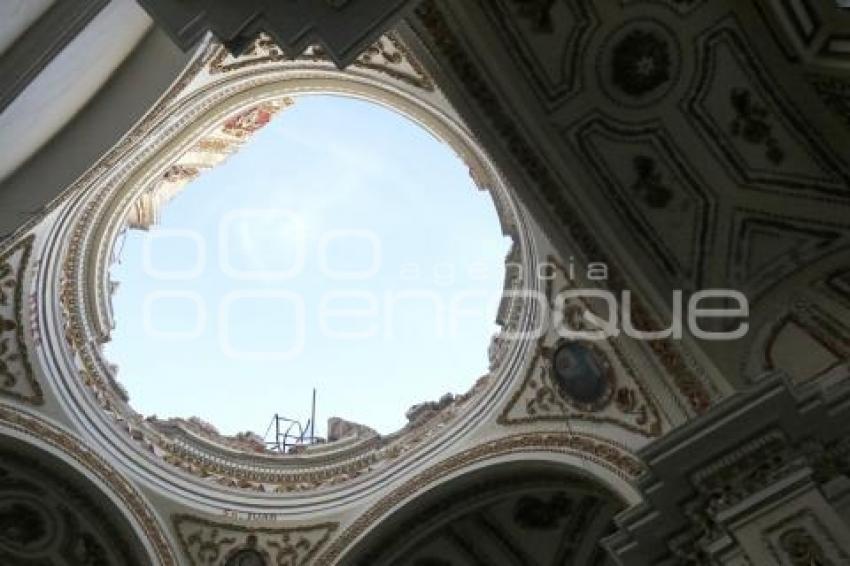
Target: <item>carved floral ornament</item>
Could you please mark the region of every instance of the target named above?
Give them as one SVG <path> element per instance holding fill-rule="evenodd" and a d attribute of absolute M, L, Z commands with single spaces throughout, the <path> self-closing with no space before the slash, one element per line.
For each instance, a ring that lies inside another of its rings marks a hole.
<path fill-rule="evenodd" d="M 537 340 L 534 358 L 522 381 L 514 390 L 512 396 L 499 415 L 498 422 L 506 426 L 526 425 L 532 423 L 566 423 L 609 424 L 646 438 L 659 437 L 665 428 L 657 399 L 651 391 L 644 373 L 636 367 L 633 354 L 621 339 L 610 339 L 604 342 L 572 341 L 563 339 L 551 328 Z M 569 268 L 561 265 L 555 257 L 549 256 L 546 261 L 552 268 L 552 278 L 546 281 L 546 294 L 551 310 L 561 309 L 571 329 L 593 330 L 583 315 L 591 307 L 583 301 L 572 299 L 562 304 L 557 303 L 559 294 L 576 286 L 569 276 Z"/>
<path fill-rule="evenodd" d="M 370 489 L 402 463 L 435 458 L 440 450 L 448 448 L 503 397 L 529 345 L 522 340 L 494 341 L 491 353 L 493 369 L 468 392 L 441 403 L 393 435 L 350 438 L 295 455 L 267 454 L 245 439 L 220 437 L 214 430 L 189 421 L 144 419 L 134 411 L 98 346 L 107 340 L 112 321 L 108 273 L 115 239 L 138 198 L 156 184 L 185 182 L 203 170 L 182 156 L 206 151 L 225 155 L 228 150 L 215 141 L 224 134 L 247 140 L 266 105 L 303 93 L 320 92 L 361 97 L 392 107 L 419 123 L 451 145 L 469 166 L 479 186 L 490 191 L 505 233 L 515 239 L 511 261 L 523 266 L 522 273 L 534 273 L 534 259 L 527 251 L 532 236 L 501 177 L 439 92 L 399 75 L 399 67 L 418 69 L 396 38 L 366 53 L 351 70 L 341 71 L 325 60 L 257 57 L 257 51 L 272 49 L 261 40 L 243 59 L 224 55 L 216 44 L 203 45 L 189 71 L 127 138 L 72 190 L 74 196 L 58 214 L 59 222 L 43 248 L 63 250 L 44 259 L 45 268 L 37 277 L 55 303 L 40 307 L 39 316 L 45 320 L 46 341 L 62 360 L 47 371 L 56 388 L 79 413 L 93 416 L 76 424 L 104 437 L 107 449 L 136 455 L 124 459 L 137 475 L 152 482 L 166 474 L 175 474 L 182 479 L 168 483 L 178 496 L 205 497 L 225 489 L 271 505 L 283 495 L 308 499 L 317 490 L 332 490 L 363 498 L 369 491 L 350 489 L 370 477 Z M 521 331 L 535 323 L 527 302 L 513 297 L 500 305 L 499 320 L 505 331 Z M 510 290 L 534 289 L 534 278 L 511 277 L 506 284 Z M 367 64 L 380 65 L 385 58 L 389 67 L 367 68 Z M 58 279 L 47 275 L 53 268 L 62 275 Z"/>
<path fill-rule="evenodd" d="M 173 521 L 180 545 L 192 566 L 200 566 L 208 564 L 222 564 L 226 566 L 263 566 L 270 564 L 285 566 L 294 566 L 310 564 L 336 531 L 339 524 L 328 523 L 288 528 L 251 528 L 201 519 L 188 515 L 175 515 Z"/>

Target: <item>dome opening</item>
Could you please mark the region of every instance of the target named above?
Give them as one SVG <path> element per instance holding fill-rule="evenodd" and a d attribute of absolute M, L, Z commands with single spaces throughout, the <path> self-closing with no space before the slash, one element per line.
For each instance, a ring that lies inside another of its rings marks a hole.
<path fill-rule="evenodd" d="M 313 388 L 317 390 L 316 436 L 337 436 L 322 425 L 330 416 L 365 425 L 387 435 L 418 416 L 407 408 L 468 390 L 489 368 L 488 347 L 499 327 L 494 320 L 500 303 L 510 239 L 504 236 L 490 194 L 478 189 L 465 164 L 450 147 L 407 118 L 372 102 L 328 95 L 307 95 L 265 103 L 239 113 L 205 135 L 132 205 L 115 250 L 112 305 L 115 327 L 104 349 L 136 411 L 162 418 L 195 416 L 226 436 L 249 430 L 263 434 L 275 413 L 307 423 Z"/>

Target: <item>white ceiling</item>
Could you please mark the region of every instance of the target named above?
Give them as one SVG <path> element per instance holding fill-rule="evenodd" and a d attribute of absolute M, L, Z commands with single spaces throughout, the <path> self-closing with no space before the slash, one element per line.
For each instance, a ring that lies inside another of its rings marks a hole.
<path fill-rule="evenodd" d="M 42 71 L 0 115 L 0 144 L 5 149 L 0 156 L 0 180 L 7 177 L 61 129 L 97 92 L 147 32 L 152 23 L 146 13 L 132 0 L 112 0 Z M 50 0 L 19 0 L 0 3 L 0 41 L 12 41 L 50 5 Z M 8 22 L 3 16 L 7 11 L 13 18 Z"/>

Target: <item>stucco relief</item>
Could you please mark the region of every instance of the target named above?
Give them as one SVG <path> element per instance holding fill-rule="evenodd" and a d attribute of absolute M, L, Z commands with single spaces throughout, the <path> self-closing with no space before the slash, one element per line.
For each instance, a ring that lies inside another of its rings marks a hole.
<path fill-rule="evenodd" d="M 221 491 L 237 498 L 308 498 L 321 491 L 347 492 L 371 477 L 390 474 L 393 467 L 449 445 L 446 439 L 466 432 L 464 423 L 484 411 L 495 388 L 502 387 L 523 343 L 494 343 L 491 373 L 481 377 L 468 392 L 434 404 L 426 404 L 401 431 L 384 437 L 357 434 L 294 454 L 273 454 L 259 448 L 254 438 L 225 437 L 189 419 L 145 419 L 137 414 L 96 344 L 107 340 L 110 326 L 109 285 L 94 273 L 104 274 L 112 259 L 109 235 L 123 229 L 123 214 L 145 189 L 164 182 L 175 187 L 227 155 L 234 145 L 219 142 L 245 139 L 266 120 L 269 104 L 303 92 L 323 91 L 365 97 L 395 107 L 450 143 L 470 167 L 480 187 L 491 191 L 504 232 L 515 240 L 513 259 L 523 265 L 524 272 L 533 272 L 533 260 L 526 251 L 528 232 L 502 179 L 442 97 L 421 77 L 411 80 L 419 68 L 395 37 L 365 53 L 349 71 L 341 71 L 323 57 L 288 59 L 260 38 L 242 61 L 213 44 L 202 46 L 192 67 L 198 69 L 164 98 L 168 102 L 139 125 L 140 133 L 130 132 L 123 160 L 107 160 L 101 175 L 89 179 L 91 185 L 76 187 L 87 201 L 64 212 L 74 227 L 63 245 L 67 245 L 57 289 L 62 334 L 60 344 L 84 389 L 71 388 L 74 401 L 92 409 L 114 433 L 107 442 L 138 453 L 132 464 L 142 473 L 173 474 L 189 492 L 209 493 Z M 520 331 L 533 321 L 523 300 L 503 300 L 496 320 L 503 328 Z M 505 282 L 510 290 L 521 289 L 534 281 L 520 276 Z M 175 137 L 182 139 L 180 148 L 167 145 Z M 133 178 L 132 189 L 122 185 Z M 198 136 L 184 135 L 189 128 Z M 69 376 L 53 376 L 61 382 Z M 295 92 L 286 89 L 299 84 Z"/>
<path fill-rule="evenodd" d="M 831 2 L 801 1 L 799 11 L 767 3 L 714 5 L 704 2 L 628 0 L 603 8 L 593 6 L 582 40 L 591 54 L 573 75 L 573 90 L 555 105 L 547 104 L 546 83 L 533 77 L 533 69 L 557 69 L 580 49 L 555 45 L 548 23 L 565 26 L 557 36 L 563 43 L 581 27 L 567 16 L 552 17 L 565 9 L 562 3 L 493 3 L 478 11 L 438 1 L 424 2 L 418 9 L 417 29 L 470 100 L 481 109 L 482 121 L 513 160 L 509 169 L 530 182 L 528 188 L 553 219 L 546 229 L 560 233 L 582 251 L 587 261 L 601 260 L 611 266 L 613 291 L 630 287 L 626 271 L 618 263 L 634 256 L 653 285 L 657 302 L 664 304 L 673 288 L 734 287 L 769 303 L 770 282 L 801 272 L 845 242 L 848 168 L 841 149 L 846 143 L 840 131 L 825 127 L 833 115 L 805 110 L 817 101 L 816 89 L 839 118 L 844 115 L 846 94 L 831 69 L 841 62 L 837 51 L 815 53 L 823 39 L 836 48 L 834 31 L 847 16 Z M 668 346 L 656 345 L 667 369 L 700 407 L 718 396 L 705 372 L 693 366 L 684 351 L 679 364 Z M 780 50 L 799 51 L 772 13 L 783 11 L 804 20 L 810 12 L 818 38 L 795 69 L 785 69 Z M 494 22 L 522 11 L 514 20 L 515 31 L 484 26 L 468 34 L 455 21 Z M 599 220 L 629 235 L 610 246 L 592 233 Z M 725 351 L 706 346 L 704 352 L 725 371 L 735 364 Z M 469 57 L 466 51 L 496 43 L 502 50 L 486 61 Z M 524 85 L 509 92 L 500 92 L 496 75 Z M 532 50 L 520 47 L 531 40 L 549 48 Z M 717 221 L 731 208 L 735 210 L 733 222 Z M 536 98 L 540 103 L 535 114 L 515 110 L 533 106 Z M 616 49 L 629 37 L 625 45 L 643 44 L 642 49 Z M 741 221 L 751 228 L 742 238 Z M 706 387 L 705 396 L 698 392 L 700 380 Z M 545 155 L 533 147 L 550 148 Z M 615 50 L 622 55 L 614 65 Z M 802 64 L 818 62 L 808 70 Z"/>
<path fill-rule="evenodd" d="M 607 264 L 610 268 L 609 288 L 616 292 L 628 287 L 627 280 L 609 251 L 602 246 L 567 195 L 570 182 L 544 160 L 518 126 L 516 117 L 492 91 L 484 72 L 470 57 L 438 3 L 433 0 L 426 0 L 416 10 L 418 23 L 446 65 L 451 68 L 465 88 L 467 96 L 476 103 L 520 168 L 534 184 L 534 189 L 556 217 L 570 220 L 560 226 L 585 257 Z M 718 388 L 686 348 L 661 341 L 650 344 L 652 350 L 694 412 L 704 413 L 720 395 Z M 635 323 L 648 330 L 657 329 L 660 323 L 639 298 L 634 301 Z"/>
<path fill-rule="evenodd" d="M 836 566 L 850 561 L 850 557 L 844 545 L 828 527 L 814 509 L 803 508 L 777 522 L 762 532 L 762 540 L 772 557 L 780 563 L 796 566 L 808 566 L 812 564 L 827 566 Z"/>
<path fill-rule="evenodd" d="M 432 92 L 435 88 L 433 80 L 419 63 L 409 54 L 407 48 L 390 32 L 371 45 L 352 62 L 349 68 L 377 71 L 394 79 L 400 80 L 411 86 Z M 314 63 L 332 63 L 323 48 L 317 45 L 310 46 L 298 56 L 290 57 L 267 35 L 261 33 L 249 46 L 246 51 L 237 56 L 230 54 L 224 48 L 220 48 L 208 65 L 211 74 L 227 73 L 259 64 L 286 61 L 308 61 Z"/>
<path fill-rule="evenodd" d="M 738 210 L 728 234 L 720 235 L 731 252 L 727 271 L 755 289 L 767 289 L 771 280 L 798 271 L 835 247 L 847 226 L 767 215 L 761 210 L 735 206 L 732 196 L 741 186 L 775 196 L 792 188 L 801 202 L 825 186 L 835 202 L 845 198 L 833 189 L 847 183 L 835 159 L 795 116 L 788 114 L 780 92 L 770 89 L 769 74 L 734 30 L 700 38 L 698 60 L 703 67 L 704 122 L 691 124 L 717 152 L 717 162 L 693 164 L 684 160 L 669 141 L 665 125 L 602 120 L 582 131 L 587 139 L 587 167 L 603 183 L 600 193 L 631 226 L 651 227 L 634 239 L 672 282 L 681 277 L 694 287 L 713 273 L 704 268 L 714 235 L 714 195 L 704 189 L 701 174 L 717 166 L 728 174 L 709 177 L 711 189 L 724 193 L 719 201 Z M 146 422 L 122 411 L 121 389 L 85 350 L 88 338 L 81 324 L 68 324 L 64 330 L 73 354 L 83 361 L 79 377 L 127 436 L 149 454 L 174 468 L 182 479 L 253 496 L 307 494 L 317 489 L 345 486 L 427 444 L 440 428 L 450 428 L 478 395 L 492 387 L 495 379 L 486 375 L 466 396 L 422 405 L 402 442 L 360 438 L 310 460 L 322 470 L 307 470 L 299 463 L 285 469 L 255 454 L 233 457 L 232 451 L 259 452 L 256 446 L 199 429 L 190 422 Z M 603 383 L 598 396 L 584 398 L 559 380 L 553 367 L 558 341 L 551 337 L 537 345 L 535 362 L 501 416 L 502 424 L 544 428 L 555 422 L 607 423 L 653 439 L 666 431 L 655 400 L 624 349 L 614 342 L 579 350 L 579 357 Z M 291 551 L 281 537 L 271 546 L 249 529 L 226 533 L 234 524 L 192 524 L 190 555 L 201 561 L 210 545 L 219 547 L 216 559 L 250 564 L 284 549 L 293 560 L 330 548 L 317 562 L 332 564 L 356 538 L 408 496 L 431 485 L 441 473 L 450 473 L 492 454 L 542 450 L 587 459 L 633 483 L 643 469 L 639 459 L 609 439 L 576 434 L 536 433 L 503 439 L 416 477 L 351 525 L 340 528 L 340 542 L 314 538 Z M 532 182 L 581 249 L 590 257 L 604 262 L 612 256 L 563 193 L 571 188 L 537 149 L 503 99 L 488 87 L 487 75 L 469 55 L 433 2 L 425 2 L 418 12 L 425 29 L 434 34 L 435 45 L 456 72 Z M 569 66 L 590 42 L 610 35 L 594 36 L 599 17 L 587 5 L 547 2 L 509 2 L 529 46 L 521 64 L 539 74 L 535 97 L 548 90 L 548 103 L 556 107 L 578 93 L 584 76 Z M 611 80 L 608 105 L 647 95 L 647 106 L 671 103 L 673 88 L 687 83 L 677 75 L 679 31 L 673 41 L 642 29 L 625 31 L 609 52 L 621 78 Z M 693 413 L 707 412 L 721 395 L 683 346 L 658 342 L 647 347 Z M 358 57 L 353 72 L 378 74 L 424 92 L 433 92 L 434 83 L 389 36 Z M 238 58 L 217 47 L 208 54 L 219 62 L 204 68 L 204 81 L 223 81 L 243 71 L 261 71 L 293 61 L 262 37 Z M 563 21 L 550 15 L 569 9 L 580 22 L 556 66 L 533 59 L 553 40 L 548 34 Z M 567 505 L 555 494 L 525 504 L 517 514 L 526 525 L 558 524 Z M 121 146 L 75 187 L 81 188 L 105 175 L 156 127 L 156 111 Z M 779 548 L 789 556 L 819 557 L 810 532 L 792 529 Z M 65 271 L 62 303 L 66 321 L 85 308 L 72 284 L 79 272 Z M 191 178 L 202 169 L 188 162 L 163 169 L 162 180 L 178 183 Z M 705 2 L 666 0 L 645 3 L 669 7 L 676 14 L 695 13 Z M 637 302 L 636 325 L 650 330 L 660 324 L 648 306 Z M 309 48 L 298 61 L 332 67 L 320 48 Z M 201 152 L 226 154 L 227 148 L 213 139 L 201 139 L 196 146 Z M 612 261 L 614 290 L 628 288 L 629 274 Z M 716 71 L 729 66 L 738 81 L 722 89 Z M 840 272 L 830 280 L 830 291 L 847 297 L 845 278 Z M 11 339 L 23 325 L 3 315 L 0 327 Z M 492 361 L 497 369 L 511 352 L 494 342 Z M 621 167 L 615 170 L 599 155 L 622 151 Z M 818 469 L 837 469 L 847 463 L 817 460 Z M 681 222 L 668 232 L 652 233 L 674 217 Z M 693 549 L 688 540 L 673 543 L 686 557 Z M 846 341 L 846 335 L 831 331 L 826 342 Z M 11 347 L 2 370 L 19 359 Z M 518 310 L 508 309 L 504 319 L 516 321 Z M 830 317 L 812 313 L 802 324 Z M 755 474 L 745 486 L 769 476 Z M 11 255 L 11 273 L 21 256 Z M 739 491 L 720 482 L 718 490 Z M 644 2 L 621 2 L 627 9 Z M 847 355 L 838 347 L 834 356 Z"/>
<path fill-rule="evenodd" d="M 659 410 L 624 347 L 616 338 L 601 342 L 573 342 L 584 367 L 579 368 L 577 376 L 586 382 L 596 372 L 600 381 L 599 395 L 592 399 L 577 398 L 576 393 L 569 390 L 558 376 L 555 356 L 559 347 L 570 342 L 559 338 L 557 330 L 551 327 L 538 339 L 535 358 L 523 380 L 499 415 L 499 423 L 503 425 L 555 422 L 573 422 L 610 423 L 647 437 L 660 436 L 664 427 Z M 548 262 L 554 266 L 554 277 L 547 282 L 546 293 L 551 311 L 562 310 L 570 329 L 589 329 L 582 315 L 590 306 L 578 299 L 572 299 L 563 305 L 557 302 L 561 292 L 575 287 L 564 267 L 550 257 Z"/>
<path fill-rule="evenodd" d="M 849 177 L 847 167 L 806 123 L 796 108 L 790 105 L 757 58 L 733 16 L 720 25 L 705 32 L 698 41 L 699 65 L 696 78 L 686 98 L 687 116 L 737 179 L 746 186 L 771 192 L 792 189 L 802 192 L 847 199 L 846 184 Z"/>
<path fill-rule="evenodd" d="M 657 121 L 640 124 L 620 123 L 605 115 L 594 115 L 569 130 L 580 153 L 603 189 L 607 199 L 622 219 L 635 229 L 633 234 L 673 288 L 698 289 L 704 285 L 708 261 L 716 239 L 718 196 L 678 148 L 673 136 Z"/>
<path fill-rule="evenodd" d="M 172 518 L 184 555 L 191 566 L 218 564 L 226 566 L 263 566 L 270 563 L 279 566 L 305 566 L 313 563 L 315 557 L 328 542 L 339 526 L 335 523 L 326 523 L 274 528 L 254 526 L 242 526 L 232 523 L 212 521 L 191 515 L 181 514 Z"/>
<path fill-rule="evenodd" d="M 41 386 L 34 376 L 26 340 L 24 279 L 32 251 L 34 236 L 29 236 L 0 253 L 0 395 L 4 395 L 14 400 L 36 405 L 42 404 L 44 400 Z"/>
<path fill-rule="evenodd" d="M 551 108 L 558 108 L 581 91 L 585 80 L 582 73 L 582 57 L 586 55 L 589 41 L 599 24 L 593 3 L 586 0 L 576 1 L 554 0 L 479 0 L 480 7 L 506 40 L 511 40 L 516 47 L 509 52 L 535 86 L 534 93 L 542 103 Z"/>
<path fill-rule="evenodd" d="M 617 104 L 628 106 L 643 106 L 658 103 L 680 80 L 681 50 L 674 33 L 658 21 L 637 19 L 629 21 L 611 33 L 605 40 L 599 51 L 597 66 L 598 79 L 605 93 Z"/>

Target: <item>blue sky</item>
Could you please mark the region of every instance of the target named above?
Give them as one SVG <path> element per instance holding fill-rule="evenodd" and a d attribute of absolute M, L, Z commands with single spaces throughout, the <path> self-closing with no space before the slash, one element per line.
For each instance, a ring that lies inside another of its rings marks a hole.
<path fill-rule="evenodd" d="M 113 299 L 116 326 L 105 354 L 120 367 L 118 379 L 128 389 L 133 407 L 144 415 L 202 417 L 227 435 L 248 429 L 263 434 L 274 413 L 306 420 L 312 388 L 318 389 L 317 432 L 324 435 L 326 418 L 337 416 L 371 426 L 384 434 L 405 424 L 404 412 L 415 403 L 437 399 L 446 392 L 464 393 L 487 369 L 487 347 L 495 328 L 494 321 L 509 241 L 502 236 L 490 195 L 475 188 L 465 166 L 450 148 L 407 119 L 369 102 L 329 96 L 300 97 L 223 164 L 203 173 L 165 208 L 161 224 L 148 232 L 129 230 L 111 277 L 121 284 Z"/>

